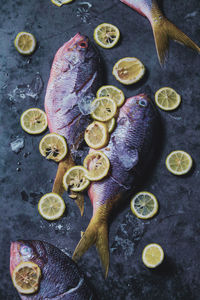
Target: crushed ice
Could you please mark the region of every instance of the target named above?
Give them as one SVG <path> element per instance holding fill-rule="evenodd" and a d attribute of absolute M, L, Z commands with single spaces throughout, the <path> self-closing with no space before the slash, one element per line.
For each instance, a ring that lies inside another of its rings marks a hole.
<path fill-rule="evenodd" d="M 18 103 L 27 98 L 30 97 L 35 100 L 38 100 L 38 98 L 42 90 L 43 86 L 43 82 L 41 77 L 39 73 L 37 73 L 33 79 L 30 84 L 27 84 L 19 85 L 12 90 L 8 95 L 10 101 L 14 103 Z"/>
<path fill-rule="evenodd" d="M 78 3 L 79 7 L 77 9 L 77 17 L 79 17 L 83 23 L 89 23 L 90 19 L 91 19 L 90 10 L 92 6 L 92 4 L 88 2 L 80 2 Z"/>
<path fill-rule="evenodd" d="M 17 138 L 17 139 L 13 141 L 10 143 L 11 149 L 13 152 L 18 153 L 24 148 L 24 143 L 25 145 L 24 138 Z"/>
<path fill-rule="evenodd" d="M 96 106 L 91 104 L 92 102 L 95 98 L 93 94 L 90 94 L 86 95 L 80 98 L 78 102 L 79 109 L 83 115 L 88 115 L 90 114 L 95 110 Z"/>

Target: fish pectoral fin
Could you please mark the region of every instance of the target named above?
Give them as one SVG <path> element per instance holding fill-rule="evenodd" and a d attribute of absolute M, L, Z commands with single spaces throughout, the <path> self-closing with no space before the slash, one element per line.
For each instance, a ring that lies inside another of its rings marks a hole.
<path fill-rule="evenodd" d="M 52 192 L 60 195 L 61 196 L 62 196 L 65 190 L 63 184 L 63 177 L 67 170 L 72 167 L 76 165 L 75 164 L 72 158 L 70 152 L 59 164 L 56 176 L 53 187 Z M 74 199 L 79 209 L 80 209 L 81 215 L 82 217 L 84 210 L 84 195 L 81 193 L 72 192 L 70 196 L 73 200 Z"/>
<path fill-rule="evenodd" d="M 74 252 L 72 259 L 77 262 L 82 256 L 92 245 L 96 244 L 96 247 L 99 254 L 103 269 L 104 269 L 105 277 L 107 277 L 109 266 L 109 255 L 108 234 L 108 226 L 106 221 L 100 221 L 100 219 L 97 223 L 95 220 L 95 215 L 90 222 L 87 229 L 86 230 L 78 244 Z"/>
<path fill-rule="evenodd" d="M 164 17 L 163 16 L 162 22 L 153 23 L 152 27 L 153 29 L 154 36 L 158 57 L 161 65 L 162 67 L 165 63 L 168 56 L 169 42 L 170 38 L 171 39 L 195 50 L 195 51 L 200 52 L 200 48 L 185 34 L 166 18 Z"/>

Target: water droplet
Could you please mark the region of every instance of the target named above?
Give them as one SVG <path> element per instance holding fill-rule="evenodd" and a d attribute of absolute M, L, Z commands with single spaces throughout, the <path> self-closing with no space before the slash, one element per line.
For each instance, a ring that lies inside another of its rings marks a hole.
<path fill-rule="evenodd" d="M 21 162 L 19 161 L 18 160 L 17 165 L 21 165 Z"/>
<path fill-rule="evenodd" d="M 21 171 L 21 168 L 16 168 L 16 171 L 19 172 Z"/>
<path fill-rule="evenodd" d="M 17 139 L 10 143 L 10 144 L 12 151 L 18 154 L 24 147 L 24 138 L 17 138 Z"/>

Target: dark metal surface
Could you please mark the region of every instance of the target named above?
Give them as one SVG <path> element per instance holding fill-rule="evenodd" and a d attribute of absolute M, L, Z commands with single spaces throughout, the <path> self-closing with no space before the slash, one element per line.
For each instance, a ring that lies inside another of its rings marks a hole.
<path fill-rule="evenodd" d="M 80 237 L 80 231 L 85 229 L 93 212 L 88 198 L 85 205 L 85 212 L 82 219 L 75 204 L 65 195 L 68 213 L 60 220 L 49 224 L 38 215 L 37 204 L 42 194 L 49 192 L 58 166 L 42 158 L 37 149 L 41 136 L 33 137 L 22 131 L 19 122 L 20 114 L 29 107 L 43 107 L 45 91 L 54 54 L 61 45 L 79 31 L 93 38 L 93 30 L 99 23 L 108 22 L 115 24 L 120 29 L 122 37 L 118 46 L 110 50 L 99 49 L 105 64 L 105 82 L 122 88 L 126 97 L 135 95 L 150 86 L 153 95 L 159 87 L 170 86 L 175 89 L 182 95 L 182 103 L 179 109 L 172 113 L 160 112 L 163 123 L 163 141 L 158 141 L 162 150 L 148 181 L 143 184 L 142 189 L 150 191 L 156 195 L 160 204 L 159 214 L 153 220 L 145 221 L 134 218 L 129 207 L 121 211 L 115 218 L 110 227 L 110 239 L 111 259 L 109 277 L 104 280 L 97 254 L 94 247 L 88 251 L 79 264 L 90 280 L 100 299 L 131 300 L 153 299 L 170 300 L 199 300 L 200 263 L 199 258 L 200 238 L 200 217 L 199 184 L 200 174 L 199 163 L 200 145 L 199 141 L 200 131 L 199 112 L 200 114 L 199 81 L 200 58 L 196 53 L 172 42 L 167 68 L 163 71 L 158 63 L 150 24 L 147 20 L 117 0 L 90 0 L 91 7 L 78 0 L 61 8 L 57 8 L 48 0 L 21 1 L 1 0 L 0 37 L 0 101 L 1 109 L 0 130 L 1 136 L 0 159 L 0 180 L 1 184 L 0 203 L 0 245 L 1 249 L 0 264 L 0 299 L 9 300 L 19 298 L 12 284 L 9 273 L 9 253 L 10 241 L 18 239 L 39 239 L 47 241 L 57 246 L 71 256 Z M 200 44 L 200 8 L 199 1 L 165 0 L 163 4 L 163 10 L 169 18 L 195 41 Z M 130 87 L 125 87 L 116 82 L 112 74 L 112 67 L 117 60 L 125 56 L 134 56 L 139 58 L 147 67 L 147 74 L 141 82 Z M 188 151 L 193 157 L 195 164 L 189 175 L 182 177 L 174 177 L 165 169 L 165 158 L 173 149 L 182 149 Z M 145 268 L 141 261 L 141 254 L 144 246 L 151 242 L 161 243 L 166 255 L 166 260 L 158 270 L 152 271 Z M 13 45 L 14 38 L 19 31 L 30 31 L 36 36 L 39 46 L 32 57 L 23 57 L 17 53 Z M 24 148 L 17 154 L 12 151 L 10 143 L 18 138 L 24 138 Z M 40 83 L 37 73 L 41 75 L 44 85 L 41 93 L 37 92 Z"/>

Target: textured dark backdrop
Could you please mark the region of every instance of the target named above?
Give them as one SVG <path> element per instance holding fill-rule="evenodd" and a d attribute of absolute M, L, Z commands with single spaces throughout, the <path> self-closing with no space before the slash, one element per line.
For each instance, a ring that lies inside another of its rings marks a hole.
<path fill-rule="evenodd" d="M 37 204 L 41 195 L 50 191 L 57 168 L 56 164 L 47 161 L 39 155 L 38 146 L 41 136 L 33 137 L 23 132 L 19 124 L 19 116 L 26 108 L 36 106 L 43 108 L 45 91 L 53 57 L 58 48 L 78 31 L 88 35 L 92 40 L 94 28 L 101 22 L 110 22 L 119 27 L 122 37 L 118 46 L 111 50 L 99 49 L 105 63 L 106 82 L 121 87 L 127 97 L 136 94 L 148 85 L 153 93 L 162 86 L 172 86 L 182 95 L 182 103 L 179 109 L 172 113 L 160 112 L 163 122 L 163 145 L 154 170 L 148 181 L 144 183 L 142 189 L 153 192 L 159 200 L 160 206 L 159 214 L 151 221 L 143 221 L 135 218 L 128 207 L 115 218 L 110 229 L 110 241 L 111 257 L 109 277 L 104 280 L 98 258 L 94 247 L 88 251 L 79 264 L 86 274 L 102 300 L 116 299 L 131 300 L 153 299 L 170 300 L 199 300 L 200 262 L 199 258 L 200 238 L 200 215 L 199 187 L 200 179 L 200 145 L 199 141 L 200 127 L 200 105 L 199 88 L 200 58 L 196 53 L 172 42 L 167 69 L 163 71 L 158 63 L 150 24 L 147 20 L 117 0 L 89 0 L 91 7 L 79 0 L 57 9 L 49 0 L 22 1 L 0 0 L 0 96 L 1 112 L 0 131 L 1 136 L 0 153 L 1 181 L 0 200 L 0 245 L 1 249 L 0 262 L 0 299 L 11 300 L 19 298 L 12 284 L 9 273 L 9 251 L 10 241 L 21 238 L 28 239 L 41 239 L 56 245 L 71 256 L 80 236 L 80 231 L 85 229 L 91 216 L 92 210 L 89 200 L 87 201 L 84 215 L 81 219 L 78 209 L 66 195 L 67 215 L 56 223 L 48 223 L 40 217 L 37 211 Z M 166 15 L 200 45 L 200 7 L 199 0 L 182 1 L 166 0 L 161 5 Z M 112 75 L 112 67 L 117 60 L 125 56 L 136 56 L 147 66 L 147 74 L 144 80 L 138 84 L 127 88 L 116 82 Z M 189 176 L 179 178 L 172 175 L 165 169 L 165 159 L 168 153 L 175 149 L 183 149 L 191 154 L 196 164 Z M 141 261 L 142 247 L 151 242 L 161 243 L 167 257 L 165 263 L 159 270 L 153 271 L 146 269 Z M 29 59 L 18 54 L 13 45 L 14 38 L 18 32 L 23 30 L 32 32 L 37 37 L 38 49 Z M 25 146 L 19 154 L 13 153 L 9 144 L 18 138 L 24 138 Z M 40 95 L 38 91 L 41 87 L 39 74 L 43 80 L 44 86 Z M 26 86 L 32 82 L 31 86 Z"/>

